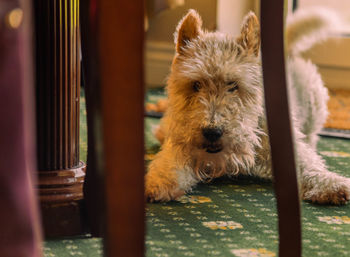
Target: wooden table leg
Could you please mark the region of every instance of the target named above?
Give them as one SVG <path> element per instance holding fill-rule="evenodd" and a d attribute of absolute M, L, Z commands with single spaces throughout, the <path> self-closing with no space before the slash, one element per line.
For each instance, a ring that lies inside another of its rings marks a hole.
<path fill-rule="evenodd" d="M 105 165 L 105 171 L 107 223 L 105 245 L 107 257 L 140 257 L 144 255 L 144 184 L 143 180 L 144 174 L 144 128 L 143 123 L 144 119 L 143 60 L 143 47 L 144 31 L 143 20 L 144 10 L 143 1 L 107 0 L 100 0 L 98 8 L 99 26 L 99 55 L 101 87 L 103 137 Z"/>
<path fill-rule="evenodd" d="M 287 84 L 285 70 L 284 41 L 284 1 L 261 1 L 261 26 L 262 62 L 264 82 L 266 111 L 271 149 L 273 172 L 275 180 L 275 192 L 277 200 L 277 204 L 279 220 L 279 256 L 284 257 L 297 257 L 301 256 L 301 233 L 300 210 L 296 170 L 296 166 L 294 156 L 294 148 L 293 144 L 287 94 Z"/>
<path fill-rule="evenodd" d="M 87 114 L 88 136 L 88 145 L 87 168 L 84 185 L 84 199 L 86 208 L 87 220 L 91 235 L 95 237 L 102 237 L 105 231 L 105 188 L 103 166 L 103 150 L 100 146 L 102 142 L 101 105 L 101 89 L 100 84 L 98 60 L 97 27 L 98 22 L 97 17 L 97 0 L 86 0 L 80 3 L 81 34 L 82 42 L 82 59 L 83 81 L 85 94 Z"/>
<path fill-rule="evenodd" d="M 79 136 L 80 60 L 79 9 L 79 0 L 34 0 L 36 47 L 36 74 L 37 118 L 37 133 L 39 181 L 39 189 L 43 226 L 46 237 L 76 235 L 83 232 L 83 227 L 80 216 L 81 203 L 83 198 L 82 189 L 85 172 L 85 164 L 79 160 Z"/>

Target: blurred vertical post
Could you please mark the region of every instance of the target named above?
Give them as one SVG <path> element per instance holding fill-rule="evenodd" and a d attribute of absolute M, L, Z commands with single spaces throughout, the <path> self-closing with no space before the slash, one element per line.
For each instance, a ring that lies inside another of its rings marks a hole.
<path fill-rule="evenodd" d="M 31 1 L 16 1 L 0 0 L 0 17 L 2 22 L 0 29 L 0 80 L 1 84 L 0 89 L 0 194 L 0 257 L 20 256 L 37 257 L 41 256 L 41 233 L 39 219 L 37 199 L 34 189 L 36 183 L 35 174 L 35 134 L 34 97 L 32 47 Z"/>
<path fill-rule="evenodd" d="M 144 100 L 143 59 L 144 37 L 144 1 L 99 0 L 98 12 L 98 38 L 102 109 L 103 142 L 105 165 L 106 205 L 106 237 L 105 241 L 106 253 L 108 257 L 133 257 L 144 256 L 144 168 Z"/>
<path fill-rule="evenodd" d="M 292 8 L 293 12 L 294 10 L 295 12 L 298 7 L 298 0 L 293 0 Z"/>
<path fill-rule="evenodd" d="M 301 256 L 301 233 L 300 210 L 296 169 L 296 165 L 294 155 L 294 149 L 287 93 L 287 87 L 284 50 L 284 21 L 285 11 L 287 6 L 286 1 L 261 1 L 261 28 L 262 62 L 266 111 L 271 149 L 272 163 L 273 173 L 275 181 L 275 192 L 277 200 L 279 236 L 279 256 L 284 257 L 297 257 Z"/>

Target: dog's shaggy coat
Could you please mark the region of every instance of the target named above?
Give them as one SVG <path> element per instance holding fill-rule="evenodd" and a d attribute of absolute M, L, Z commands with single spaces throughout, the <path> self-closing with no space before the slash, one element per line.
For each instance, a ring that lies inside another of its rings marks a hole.
<path fill-rule="evenodd" d="M 236 38 L 216 32 L 206 32 L 201 29 L 201 18 L 194 10 L 190 10 L 186 16 L 180 21 L 175 34 L 176 52 L 173 62 L 167 88 L 169 100 L 169 105 L 157 134 L 163 143 L 161 150 L 150 164 L 146 179 L 146 196 L 151 201 L 167 201 L 176 199 L 192 188 L 196 183 L 224 175 L 249 175 L 272 179 L 270 150 L 264 110 L 261 64 L 259 55 L 260 39 L 258 18 L 251 12 L 244 18 L 240 36 Z M 317 133 L 321 128 L 327 116 L 327 106 L 328 94 L 315 65 L 300 57 L 300 53 L 306 50 L 319 40 L 326 37 L 326 33 L 337 19 L 323 10 L 317 9 L 306 12 L 298 12 L 289 19 L 286 35 L 288 42 L 287 79 L 298 171 L 299 190 L 302 199 L 320 203 L 342 204 L 349 200 L 350 192 L 350 180 L 328 171 L 324 161 L 316 152 Z"/>

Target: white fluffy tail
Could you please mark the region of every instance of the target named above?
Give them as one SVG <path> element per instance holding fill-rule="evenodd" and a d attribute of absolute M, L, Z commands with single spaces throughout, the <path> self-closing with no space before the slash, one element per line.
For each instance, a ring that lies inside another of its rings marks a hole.
<path fill-rule="evenodd" d="M 290 15 L 287 19 L 286 40 L 286 44 L 288 54 L 293 55 L 301 53 L 311 48 L 314 44 L 324 40 L 329 37 L 331 32 L 335 32 L 341 28 L 341 23 L 340 19 L 336 13 L 327 9 L 320 7 L 315 8 L 301 9 Z"/>

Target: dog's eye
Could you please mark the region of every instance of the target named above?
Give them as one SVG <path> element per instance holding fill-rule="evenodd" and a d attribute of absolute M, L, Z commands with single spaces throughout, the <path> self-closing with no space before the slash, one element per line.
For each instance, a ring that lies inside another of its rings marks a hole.
<path fill-rule="evenodd" d="M 193 89 L 195 92 L 199 92 L 199 91 L 201 87 L 201 83 L 198 81 L 194 81 L 192 84 Z"/>
<path fill-rule="evenodd" d="M 233 92 L 237 90 L 238 88 L 238 83 L 235 81 L 230 81 L 226 83 L 228 84 L 227 85 L 231 87 L 228 89 L 228 92 Z"/>

